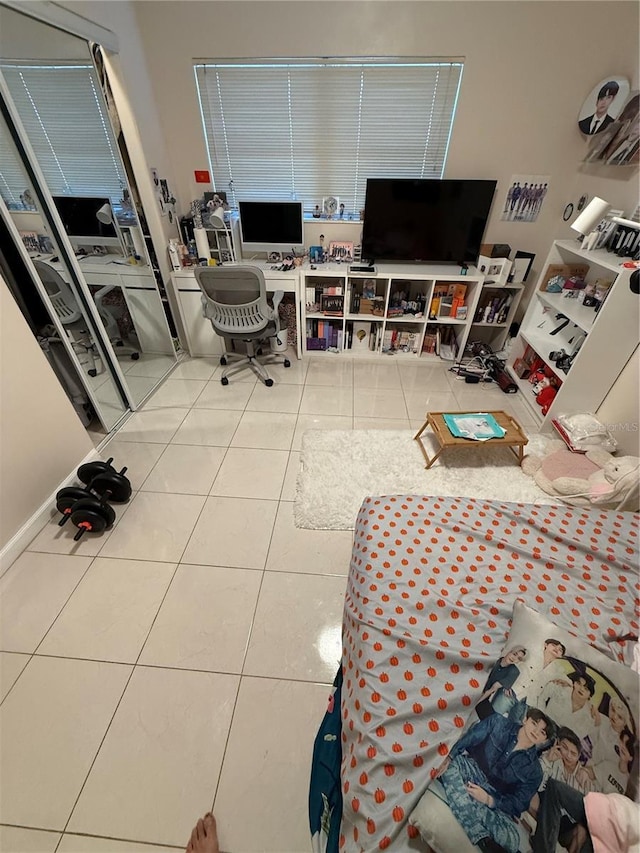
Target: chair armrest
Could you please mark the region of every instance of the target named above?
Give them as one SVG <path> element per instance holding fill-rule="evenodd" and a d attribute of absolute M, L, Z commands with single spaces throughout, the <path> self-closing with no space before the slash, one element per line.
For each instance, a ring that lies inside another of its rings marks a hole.
<path fill-rule="evenodd" d="M 101 287 L 93 296 L 94 301 L 100 310 L 103 306 L 103 301 L 104 297 L 114 289 L 117 285 L 112 284 Z"/>

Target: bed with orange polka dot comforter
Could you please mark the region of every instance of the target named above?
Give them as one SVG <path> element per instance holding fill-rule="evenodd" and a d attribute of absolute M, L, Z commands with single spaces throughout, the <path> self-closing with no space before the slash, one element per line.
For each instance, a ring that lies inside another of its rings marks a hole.
<path fill-rule="evenodd" d="M 609 511 L 417 496 L 366 498 L 358 514 L 343 617 L 342 757 L 341 774 L 343 805 L 339 844 L 341 851 L 424 850 L 408 818 L 430 781 L 430 775 L 457 737 L 508 634 L 513 603 L 517 597 L 554 622 L 609 655 L 630 663 L 631 644 L 610 640 L 638 629 L 638 515 Z"/>

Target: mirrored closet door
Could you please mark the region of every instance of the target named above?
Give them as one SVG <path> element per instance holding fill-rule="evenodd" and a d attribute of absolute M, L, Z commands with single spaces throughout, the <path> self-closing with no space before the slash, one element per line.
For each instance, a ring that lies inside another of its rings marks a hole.
<path fill-rule="evenodd" d="M 1 138 L 0 193 L 4 216 L 11 219 L 10 230 L 28 254 L 30 275 L 37 276 L 37 289 L 58 335 L 63 332 L 84 386 L 106 431 L 110 431 L 126 410 L 137 407 L 175 364 L 175 350 L 145 237 L 146 230 L 130 168 L 126 168 L 120 151 L 121 133 L 112 101 L 108 105 L 103 94 L 104 77 L 97 73 L 88 42 L 14 10 L 0 7 L 0 93 L 4 105 Z"/>

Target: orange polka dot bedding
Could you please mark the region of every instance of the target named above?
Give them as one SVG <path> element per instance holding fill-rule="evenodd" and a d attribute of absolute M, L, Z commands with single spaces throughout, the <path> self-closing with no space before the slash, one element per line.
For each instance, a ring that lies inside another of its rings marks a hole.
<path fill-rule="evenodd" d="M 430 781 L 431 774 L 455 742 L 508 635 L 514 600 L 520 599 L 558 625 L 611 656 L 630 664 L 633 644 L 606 640 L 638 630 L 638 537 L 639 515 L 598 510 L 417 496 L 367 497 L 358 514 L 343 616 L 342 760 L 341 773 L 343 810 L 339 844 L 341 852 L 424 850 L 408 818 Z"/>

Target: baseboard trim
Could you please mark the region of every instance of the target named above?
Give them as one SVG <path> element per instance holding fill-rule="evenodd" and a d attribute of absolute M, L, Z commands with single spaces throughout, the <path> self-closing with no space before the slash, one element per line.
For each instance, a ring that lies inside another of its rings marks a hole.
<path fill-rule="evenodd" d="M 0 577 L 5 573 L 55 513 L 52 510 L 55 503 L 55 496 L 60 489 L 73 483 L 76 479 L 76 467 L 53 491 L 35 512 L 0 550 Z M 102 456 L 95 448 L 84 457 L 80 464 L 98 459 Z"/>

